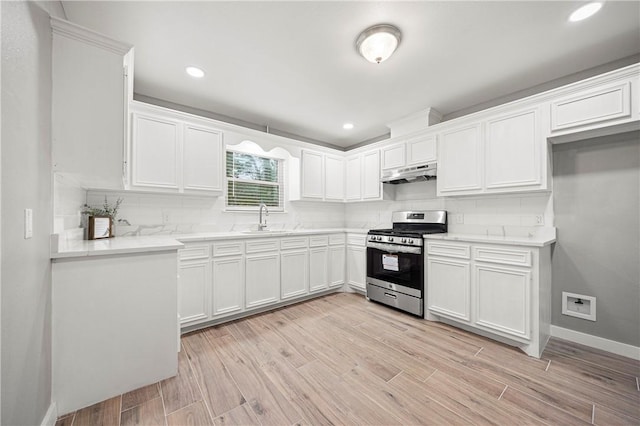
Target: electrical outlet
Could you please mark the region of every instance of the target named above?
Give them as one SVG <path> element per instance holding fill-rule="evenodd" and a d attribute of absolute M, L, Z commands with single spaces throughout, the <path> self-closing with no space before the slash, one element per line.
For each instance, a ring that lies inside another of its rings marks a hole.
<path fill-rule="evenodd" d="M 535 224 L 540 226 L 543 225 L 544 225 L 544 215 L 540 214 L 539 215 L 535 215 Z"/>
<path fill-rule="evenodd" d="M 458 224 L 463 224 L 464 222 L 464 215 L 462 214 L 455 214 L 455 223 Z"/>
<path fill-rule="evenodd" d="M 164 225 L 170 221 L 170 216 L 169 212 L 162 212 L 162 219 Z"/>

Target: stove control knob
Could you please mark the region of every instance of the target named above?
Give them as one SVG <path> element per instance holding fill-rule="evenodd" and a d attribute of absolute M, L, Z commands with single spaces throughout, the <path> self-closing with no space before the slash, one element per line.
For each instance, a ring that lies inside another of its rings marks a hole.
<path fill-rule="evenodd" d="M 412 244 L 413 244 L 413 239 L 407 239 L 407 243 Z"/>
<path fill-rule="evenodd" d="M 388 236 L 388 241 L 391 242 L 395 241 L 394 240 L 394 238 L 390 236 L 389 238 Z"/>
<path fill-rule="evenodd" d="M 382 239 L 382 237 L 381 236 L 377 236 L 376 240 L 377 238 L 377 241 L 381 241 Z"/>

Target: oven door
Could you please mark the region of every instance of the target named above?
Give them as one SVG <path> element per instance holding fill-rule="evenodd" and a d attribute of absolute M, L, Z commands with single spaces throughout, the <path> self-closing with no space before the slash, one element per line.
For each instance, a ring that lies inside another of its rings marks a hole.
<path fill-rule="evenodd" d="M 422 247 L 402 246 L 390 244 L 369 242 L 367 246 L 367 282 L 380 286 L 421 298 L 424 287 L 424 259 L 422 251 Z"/>

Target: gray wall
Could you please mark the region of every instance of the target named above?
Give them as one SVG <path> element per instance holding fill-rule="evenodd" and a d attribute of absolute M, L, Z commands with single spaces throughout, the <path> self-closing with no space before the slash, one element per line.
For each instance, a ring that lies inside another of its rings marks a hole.
<path fill-rule="evenodd" d="M 553 180 L 555 223 L 558 235 L 552 261 L 553 283 L 553 302 L 552 323 L 558 326 L 640 347 L 640 135 L 635 132 L 554 146 L 553 153 Z M 597 322 L 561 315 L 561 291 L 565 291 L 597 297 Z"/>
<path fill-rule="evenodd" d="M 1 231 L 1 371 L 1 425 L 35 425 L 40 424 L 51 402 L 51 272 L 49 256 L 49 236 L 51 232 L 51 162 L 50 158 L 51 132 L 51 35 L 48 10 L 59 16 L 63 13 L 59 2 L 37 3 L 21 2 L 1 2 L 1 90 L 2 94 L 1 115 Z M 23 236 L 23 212 L 25 208 L 33 208 L 33 238 L 25 240 Z"/>

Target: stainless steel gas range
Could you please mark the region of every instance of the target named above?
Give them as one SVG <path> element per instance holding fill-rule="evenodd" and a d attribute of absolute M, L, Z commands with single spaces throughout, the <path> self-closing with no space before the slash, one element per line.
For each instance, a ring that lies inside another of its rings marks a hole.
<path fill-rule="evenodd" d="M 435 211 L 406 211 L 392 212 L 393 229 L 373 229 L 368 232 L 367 241 L 367 269 L 366 290 L 368 299 L 423 317 L 425 271 L 424 267 L 423 234 L 447 233 L 447 212 L 442 210 Z"/>

